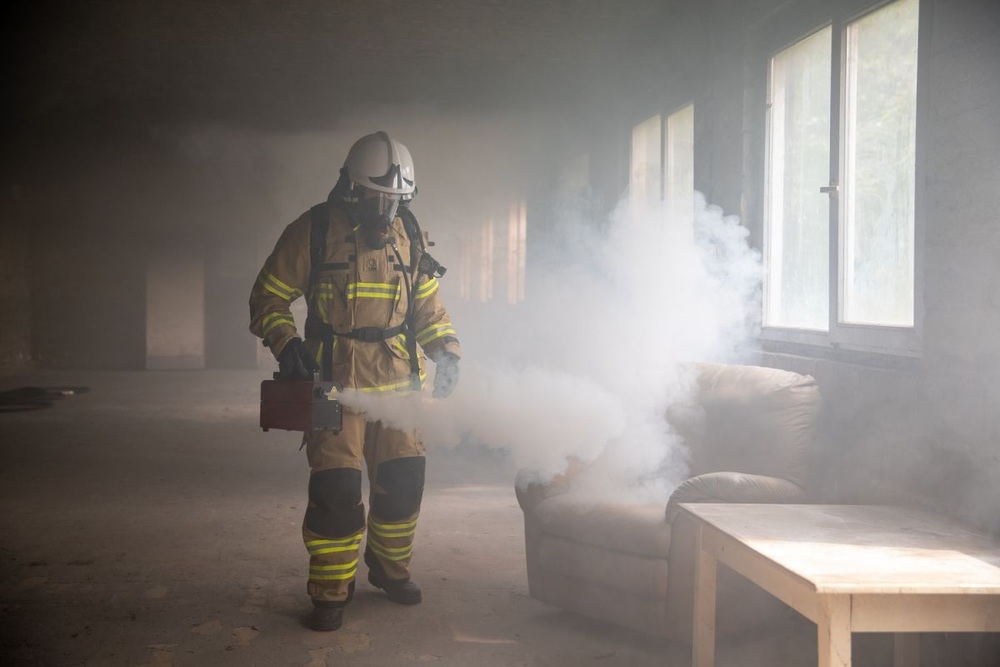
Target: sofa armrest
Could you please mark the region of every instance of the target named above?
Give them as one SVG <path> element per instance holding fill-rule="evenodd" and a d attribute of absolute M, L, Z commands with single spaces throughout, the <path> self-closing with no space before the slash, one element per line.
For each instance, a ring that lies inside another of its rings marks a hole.
<path fill-rule="evenodd" d="M 517 474 L 515 482 L 515 492 L 521 509 L 527 514 L 533 513 L 536 506 L 546 498 L 566 493 L 571 489 L 574 480 L 587 466 L 578 459 L 573 458 L 568 461 L 566 471 L 550 478 L 543 478 L 536 470 L 520 469 Z"/>
<path fill-rule="evenodd" d="M 796 484 L 787 480 L 775 477 L 734 472 L 715 472 L 701 475 L 687 479 L 674 490 L 667 504 L 666 515 L 668 522 L 672 522 L 678 511 L 680 503 L 716 502 L 739 503 L 794 503 L 804 501 L 805 491 Z"/>

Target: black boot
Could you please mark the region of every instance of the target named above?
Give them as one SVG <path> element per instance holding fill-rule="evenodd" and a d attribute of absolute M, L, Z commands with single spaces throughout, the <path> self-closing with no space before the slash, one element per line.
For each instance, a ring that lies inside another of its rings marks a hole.
<path fill-rule="evenodd" d="M 368 574 L 368 580 L 372 585 L 385 591 L 389 600 L 403 605 L 415 605 L 422 603 L 422 592 L 419 586 L 408 579 L 404 580 L 393 580 L 388 577 L 377 558 L 374 554 L 366 549 L 364 559 L 369 569 Z"/>
<path fill-rule="evenodd" d="M 348 595 L 345 601 L 333 601 L 313 600 L 313 607 L 308 624 L 312 630 L 321 632 L 338 630 L 342 624 L 344 607 L 353 599 L 356 583 L 352 580 L 349 585 Z"/>
<path fill-rule="evenodd" d="M 309 625 L 310 629 L 319 632 L 333 631 L 339 629 L 342 625 L 345 602 L 330 602 L 313 600 L 313 609 L 309 619 Z"/>

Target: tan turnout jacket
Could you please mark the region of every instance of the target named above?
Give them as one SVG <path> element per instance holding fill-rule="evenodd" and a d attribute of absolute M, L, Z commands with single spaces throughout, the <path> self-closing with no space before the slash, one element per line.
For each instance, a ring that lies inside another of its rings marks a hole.
<path fill-rule="evenodd" d="M 351 226 L 345 213 L 339 206 L 328 205 L 329 223 L 326 237 L 324 261 L 309 294 L 311 215 L 308 211 L 286 227 L 258 276 L 250 296 L 251 331 L 263 339 L 277 359 L 288 340 L 301 336 L 289 308 L 291 302 L 304 294 L 313 313 L 340 334 L 365 327 L 388 329 L 402 325 L 407 311 L 407 295 L 402 269 L 390 244 L 379 250 L 369 249 Z M 409 389 L 410 366 L 405 334 L 401 333 L 386 340 L 367 342 L 336 335 L 333 340 L 331 379 L 344 387 L 368 392 L 405 391 Z M 444 351 L 460 356 L 461 352 L 455 331 L 438 295 L 438 279 L 424 275 L 417 277 L 412 267 L 406 266 L 411 282 L 415 279 L 414 328 L 419 345 L 431 358 Z M 394 237 L 404 263 L 410 263 L 410 241 L 398 216 L 391 226 L 390 235 Z M 322 364 L 322 339 L 305 338 L 306 346 Z M 420 358 L 423 379 L 424 358 Z"/>

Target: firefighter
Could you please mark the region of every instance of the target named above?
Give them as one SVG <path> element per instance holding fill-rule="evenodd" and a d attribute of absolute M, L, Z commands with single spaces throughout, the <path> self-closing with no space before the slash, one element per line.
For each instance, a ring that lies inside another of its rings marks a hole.
<path fill-rule="evenodd" d="M 251 329 L 273 353 L 279 364 L 278 379 L 312 379 L 315 371 L 342 386 L 343 390 L 387 396 L 419 390 L 425 378 L 424 353 L 435 363 L 433 397 L 447 398 L 459 379 L 460 342 L 438 294 L 438 278 L 444 271 L 426 252 L 425 238 L 408 207 L 416 191 L 412 158 L 406 147 L 382 131 L 361 138 L 351 147 L 337 182 L 325 203 L 315 206 L 286 227 L 257 277 L 250 296 Z M 363 558 L 369 582 L 384 591 L 389 600 L 406 605 L 420 604 L 423 592 L 410 576 L 410 561 L 424 486 L 425 448 L 416 431 L 399 430 L 345 407 L 341 432 L 311 431 L 303 436 L 311 472 L 302 531 L 310 565 L 307 589 L 314 605 L 308 624 L 316 631 L 331 631 L 341 627 L 344 608 L 353 596 L 361 542 L 368 528 Z M 289 304 L 304 295 L 309 309 L 302 337 L 291 314 Z M 367 521 L 361 496 L 363 460 L 367 469 L 370 489 Z"/>

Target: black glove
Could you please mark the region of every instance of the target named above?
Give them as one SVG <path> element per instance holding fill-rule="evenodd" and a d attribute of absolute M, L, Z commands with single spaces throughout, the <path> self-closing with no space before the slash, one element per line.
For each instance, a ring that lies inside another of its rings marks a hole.
<path fill-rule="evenodd" d="M 314 373 L 319 371 L 319 367 L 309 353 L 300 338 L 292 338 L 285 345 L 278 357 L 279 368 L 278 379 L 283 380 L 312 380 Z"/>
<path fill-rule="evenodd" d="M 459 357 L 446 351 L 435 359 L 436 366 L 432 396 L 435 398 L 446 398 L 454 391 L 459 379 Z"/>

